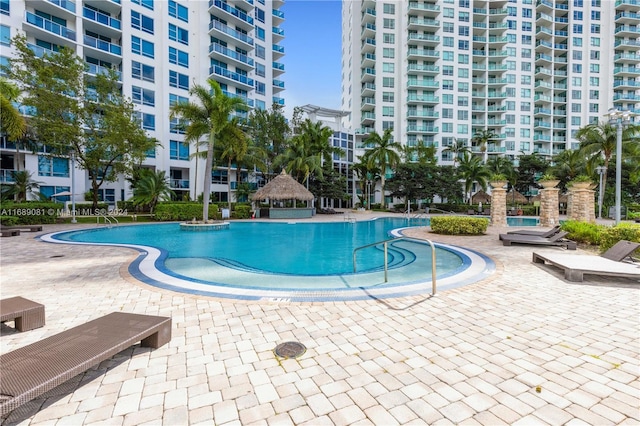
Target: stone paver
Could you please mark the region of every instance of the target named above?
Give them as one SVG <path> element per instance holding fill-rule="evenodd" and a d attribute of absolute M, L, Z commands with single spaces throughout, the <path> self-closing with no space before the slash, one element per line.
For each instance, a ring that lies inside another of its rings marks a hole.
<path fill-rule="evenodd" d="M 433 235 L 425 228 L 410 230 L 409 235 L 475 249 L 496 261 L 497 273 L 484 281 L 440 293 L 435 297 L 417 296 L 398 299 L 301 303 L 240 301 L 177 293 L 143 284 L 128 275 L 127 266 L 138 254 L 127 248 L 56 245 L 42 243 L 28 233 L 0 240 L 1 297 L 23 296 L 46 305 L 46 326 L 21 334 L 4 324 L 0 326 L 3 353 L 116 310 L 173 317 L 172 342 L 156 350 L 132 347 L 68 383 L 13 412 L 4 424 L 34 425 L 249 424 L 369 425 L 406 424 L 639 424 L 640 415 L 640 284 L 628 279 L 587 277 L 584 283 L 567 283 L 559 270 L 531 263 L 531 251 L 561 250 L 555 248 L 503 247 L 496 236 L 506 228 L 492 226 L 483 237 L 460 237 Z M 307 352 L 297 360 L 277 360 L 272 351 L 278 343 L 296 339 L 307 346 Z M 48 225 L 46 231 L 69 229 L 68 225 Z M 343 220 L 334 216 L 319 219 Z M 369 216 L 353 214 L 359 220 Z"/>

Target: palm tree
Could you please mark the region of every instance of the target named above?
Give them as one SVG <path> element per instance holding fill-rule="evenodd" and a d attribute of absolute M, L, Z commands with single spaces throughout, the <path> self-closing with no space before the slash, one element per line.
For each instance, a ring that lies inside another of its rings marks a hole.
<path fill-rule="evenodd" d="M 135 184 L 133 192 L 132 202 L 136 205 L 146 205 L 150 207 L 150 213 L 152 213 L 158 202 L 170 200 L 176 194 L 171 190 L 165 171 L 153 171 L 149 169 L 141 169 L 139 173 L 139 178 Z"/>
<path fill-rule="evenodd" d="M 380 175 L 379 170 L 375 167 L 365 161 L 364 162 L 362 158 L 361 161 L 352 165 L 352 171 L 356 174 L 358 182 L 360 185 L 362 196 L 359 196 L 361 203 L 364 199 L 367 202 L 362 204 L 365 208 L 370 209 L 370 200 L 366 197 L 371 194 L 368 194 L 367 187 L 371 182 L 375 183 L 379 179 Z"/>
<path fill-rule="evenodd" d="M 486 159 L 487 153 L 487 145 L 489 141 L 494 139 L 498 136 L 491 130 L 487 129 L 479 130 L 473 135 L 472 140 L 480 149 L 480 150 L 483 155 L 483 161 L 486 162 L 487 158 Z"/>
<path fill-rule="evenodd" d="M 473 183 L 477 182 L 480 187 L 484 190 L 486 190 L 488 181 L 491 175 L 491 173 L 487 167 L 483 164 L 481 158 L 468 153 L 460 160 L 460 165 L 459 170 L 464 180 L 464 185 L 466 193 L 469 195 L 469 202 L 471 205 Z"/>
<path fill-rule="evenodd" d="M 393 141 L 392 129 L 388 128 L 384 132 L 382 136 L 375 131 L 370 134 L 368 138 L 364 141 L 368 148 L 363 157 L 364 161 L 368 162 L 372 167 L 380 170 L 381 192 L 382 198 L 381 202 L 383 210 L 386 206 L 385 193 L 385 177 L 387 169 L 394 167 L 402 161 L 398 152 L 403 148 L 400 143 Z"/>
<path fill-rule="evenodd" d="M 576 138 L 580 143 L 580 153 L 587 158 L 587 166 L 589 170 L 594 170 L 596 165 L 602 161 L 605 168 L 609 169 L 609 163 L 616 149 L 617 133 L 617 127 L 606 122 L 590 124 L 577 130 Z M 622 148 L 623 152 L 633 155 L 634 148 L 631 142 L 637 141 L 640 133 L 640 125 L 629 125 L 624 128 L 622 132 Z M 605 173 L 603 177 L 603 188 L 606 188 L 607 177 Z"/>
<path fill-rule="evenodd" d="M 457 167 L 457 162 L 467 153 L 471 152 L 469 147 L 465 144 L 460 143 L 454 139 L 453 145 L 448 146 L 443 149 L 443 152 L 451 152 L 453 157 L 454 167 Z"/>
<path fill-rule="evenodd" d="M 18 99 L 20 93 L 18 87 L 3 78 L 0 78 L 0 132 L 7 135 L 8 139 L 12 141 L 19 139 L 26 131 L 26 121 L 19 111 L 15 108 L 12 102 Z"/>
<path fill-rule="evenodd" d="M 236 163 L 236 168 L 238 172 L 240 168 L 238 161 L 246 156 L 249 148 L 247 135 L 245 134 L 237 117 L 233 117 L 227 124 L 219 135 L 220 159 L 227 160 L 227 167 L 228 203 L 228 208 L 231 209 L 231 171 L 233 163 Z M 237 172 L 237 176 L 241 175 Z M 235 180 L 239 183 L 238 179 Z"/>
<path fill-rule="evenodd" d="M 402 159 L 405 163 L 416 162 L 422 165 L 433 164 L 437 162 L 436 154 L 437 150 L 435 146 L 425 144 L 423 140 L 418 140 L 416 146 L 403 145 L 400 151 Z"/>
<path fill-rule="evenodd" d="M 563 186 L 577 176 L 583 174 L 587 174 L 585 167 L 586 167 L 584 155 L 580 150 L 564 150 L 553 157 L 553 165 L 551 169 L 552 173 L 563 183 Z"/>
<path fill-rule="evenodd" d="M 292 138 L 288 147 L 283 154 L 276 158 L 274 165 L 283 167 L 299 182 L 308 186 L 308 178 L 313 173 L 322 174 L 322 161 L 321 156 L 311 150 L 309 143 L 309 139 L 301 135 L 297 135 Z"/>
<path fill-rule="evenodd" d="M 11 174 L 13 182 L 7 190 L 5 194 L 14 197 L 16 202 L 22 202 L 27 200 L 28 193 L 38 195 L 37 190 L 42 182 L 39 182 L 32 179 L 31 172 L 25 170 L 23 171 L 12 171 Z"/>
<path fill-rule="evenodd" d="M 495 156 L 487 160 L 486 165 L 492 174 L 502 174 L 506 176 L 510 175 L 514 169 L 513 161 L 507 157 L 501 156 Z"/>
<path fill-rule="evenodd" d="M 205 166 L 205 175 L 203 201 L 203 221 L 208 221 L 208 210 L 211 191 L 211 172 L 213 167 L 214 147 L 216 139 L 229 121 L 233 111 L 246 109 L 246 103 L 242 98 L 227 96 L 215 80 L 208 79 L 209 88 L 199 85 L 192 86 L 189 93 L 197 99 L 196 103 L 189 102 L 176 104 L 171 107 L 170 118 L 181 117 L 189 122 L 185 130 L 186 139 L 197 141 L 203 136 L 207 135 L 207 154 Z"/>

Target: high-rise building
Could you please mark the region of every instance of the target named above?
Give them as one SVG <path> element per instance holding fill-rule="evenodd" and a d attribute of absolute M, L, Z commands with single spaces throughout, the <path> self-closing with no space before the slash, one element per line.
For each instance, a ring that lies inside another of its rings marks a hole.
<path fill-rule="evenodd" d="M 150 153 L 142 166 L 166 171 L 172 188 L 180 198 L 187 193 L 192 200 L 202 193 L 204 177 L 204 161 L 193 158 L 196 147 L 185 142 L 177 121 L 168 119 L 170 108 L 174 103 L 189 100 L 189 88 L 196 84 L 206 85 L 206 80 L 211 78 L 217 81 L 227 95 L 244 98 L 251 108 L 268 108 L 274 103 L 283 105 L 284 50 L 280 43 L 284 39 L 282 6 L 285 0 L 212 0 L 206 1 L 160 0 L 0 0 L 0 63 L 7 64 L 13 52 L 9 41 L 18 34 L 25 35 L 30 46 L 37 55 L 57 50 L 64 46 L 71 48 L 87 62 L 89 74 L 103 73 L 108 67 L 117 70 L 120 78 L 122 93 L 136 104 L 144 129 L 160 143 L 156 150 Z M 69 158 L 53 158 L 28 152 L 17 153 L 13 143 L 3 138 L 0 145 L 2 183 L 10 181 L 12 170 L 25 169 L 31 171 L 35 180 L 41 181 L 40 192 L 47 196 L 71 190 L 71 174 L 75 173 L 75 194 L 82 194 L 90 188 L 86 170 L 72 170 Z M 235 172 L 229 177 L 225 167 L 212 172 L 213 190 L 218 201 L 226 201 L 228 196 L 227 183 L 232 180 L 232 191 L 235 186 Z M 111 205 L 130 196 L 129 188 L 122 177 L 118 182 L 104 184 L 100 196 Z M 69 198 L 63 196 L 56 199 L 63 202 Z"/>
<path fill-rule="evenodd" d="M 351 111 L 346 124 L 356 130 L 358 147 L 371 131 L 381 132 L 392 127 L 395 140 L 412 147 L 420 141 L 437 147 L 439 164 L 452 164 L 451 152 L 443 150 L 455 142 L 469 146 L 473 152 L 483 156 L 506 155 L 516 160 L 519 153 L 538 153 L 548 158 L 564 150 L 577 147 L 575 132 L 587 124 L 607 120 L 602 116 L 612 107 L 640 112 L 640 17 L 638 0 L 412 0 L 408 1 L 376 0 L 343 1 L 342 109 Z M 495 135 L 484 148 L 472 141 L 478 131 Z"/>

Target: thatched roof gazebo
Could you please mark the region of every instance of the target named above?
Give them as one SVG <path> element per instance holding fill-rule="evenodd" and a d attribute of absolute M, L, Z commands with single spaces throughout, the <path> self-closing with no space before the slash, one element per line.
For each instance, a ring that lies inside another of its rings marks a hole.
<path fill-rule="evenodd" d="M 311 217 L 313 213 L 313 209 L 308 207 L 306 208 L 296 208 L 295 200 L 308 201 L 314 200 L 314 195 L 294 179 L 283 169 L 281 173 L 251 196 L 252 201 L 270 200 L 269 217 L 274 218 L 298 218 Z M 293 208 L 277 208 L 273 206 L 273 201 L 287 201 L 293 199 Z"/>
<path fill-rule="evenodd" d="M 491 196 L 487 194 L 484 190 L 481 189 L 474 194 L 473 194 L 472 198 L 472 202 L 473 204 L 482 203 L 490 203 L 491 201 Z"/>
<path fill-rule="evenodd" d="M 518 204 L 524 204 L 528 203 L 528 199 L 524 195 L 517 191 L 516 191 L 512 188 L 507 194 L 506 196 L 507 202 L 510 202 Z"/>

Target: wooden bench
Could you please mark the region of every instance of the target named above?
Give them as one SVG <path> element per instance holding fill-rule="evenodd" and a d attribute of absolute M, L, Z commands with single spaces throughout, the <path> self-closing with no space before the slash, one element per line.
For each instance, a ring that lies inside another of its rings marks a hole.
<path fill-rule="evenodd" d="M 141 346 L 157 348 L 169 342 L 171 338 L 171 318 L 119 312 L 115 312 L 4 354 L 0 355 L 0 417 L 5 417 L 16 408 L 54 388 L 81 373 L 137 343 L 141 341 Z"/>
<path fill-rule="evenodd" d="M 8 237 L 19 236 L 20 234 L 20 230 L 16 229 L 4 229 L 0 230 L 0 237 Z"/>
<path fill-rule="evenodd" d="M 21 297 L 12 297 L 0 301 L 0 322 L 4 322 L 14 320 L 15 324 L 15 328 L 19 331 L 26 331 L 41 327 L 45 325 L 45 310 L 44 305 Z"/>
<path fill-rule="evenodd" d="M 41 232 L 44 228 L 40 225 L 14 225 L 12 226 L 2 226 L 1 225 L 0 230 L 4 231 L 7 230 L 17 230 L 27 232 Z"/>

